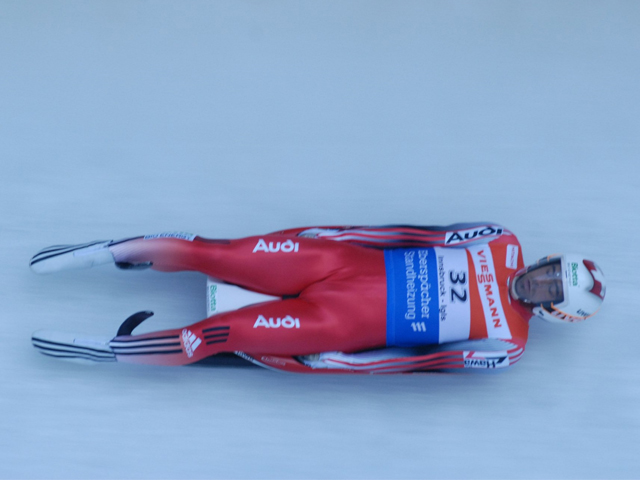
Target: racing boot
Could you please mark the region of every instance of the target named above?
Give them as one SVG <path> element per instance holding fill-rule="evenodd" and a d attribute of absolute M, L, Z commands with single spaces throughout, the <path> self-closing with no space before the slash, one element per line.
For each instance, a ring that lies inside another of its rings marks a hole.
<path fill-rule="evenodd" d="M 46 274 L 64 270 L 72 270 L 92 267 L 98 265 L 115 263 L 114 257 L 109 248 L 113 241 L 94 241 L 88 243 L 77 245 L 58 245 L 45 248 L 36 254 L 30 261 L 30 267 L 35 273 L 42 274 Z"/>

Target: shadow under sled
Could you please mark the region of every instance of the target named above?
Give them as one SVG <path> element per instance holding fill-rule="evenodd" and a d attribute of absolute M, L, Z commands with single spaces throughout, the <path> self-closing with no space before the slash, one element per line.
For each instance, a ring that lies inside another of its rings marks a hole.
<path fill-rule="evenodd" d="M 233 353 L 223 352 L 218 354 L 210 356 L 192 364 L 186 365 L 187 367 L 191 366 L 212 367 L 221 367 L 244 368 L 259 368 L 259 366 L 246 359 L 243 358 Z"/>

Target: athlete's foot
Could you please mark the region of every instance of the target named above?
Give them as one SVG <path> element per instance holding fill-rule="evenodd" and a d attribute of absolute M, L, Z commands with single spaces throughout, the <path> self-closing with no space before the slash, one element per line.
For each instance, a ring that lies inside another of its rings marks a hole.
<path fill-rule="evenodd" d="M 88 268 L 98 265 L 115 263 L 114 257 L 108 248 L 112 241 L 95 241 L 84 244 L 76 245 L 62 245 L 52 246 L 44 249 L 34 256 L 30 262 L 30 267 L 35 273 L 44 274 L 65 270 Z"/>
<path fill-rule="evenodd" d="M 113 362 L 117 360 L 112 348 L 108 345 L 111 339 L 106 337 L 99 337 L 45 330 L 41 330 L 34 333 L 32 337 L 32 344 L 43 354 L 61 359 L 68 360 L 80 363 Z"/>

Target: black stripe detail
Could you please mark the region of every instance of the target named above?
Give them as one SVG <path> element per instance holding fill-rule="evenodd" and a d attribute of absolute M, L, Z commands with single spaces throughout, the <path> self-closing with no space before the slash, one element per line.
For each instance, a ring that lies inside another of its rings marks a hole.
<path fill-rule="evenodd" d="M 168 339 L 179 340 L 180 336 L 178 335 L 170 335 L 172 336 L 155 337 L 143 339 L 132 337 L 128 339 L 121 339 L 118 337 L 113 338 L 112 341 L 117 342 L 126 343 L 151 341 L 166 340 Z"/>
<path fill-rule="evenodd" d="M 228 330 L 231 328 L 228 326 L 218 326 L 220 327 L 215 327 L 204 329 L 202 331 L 203 334 L 207 332 L 218 331 L 224 330 Z"/>
<path fill-rule="evenodd" d="M 87 358 L 104 360 L 109 359 L 115 359 L 115 355 L 110 352 L 104 352 L 105 355 L 96 355 L 91 353 L 85 352 L 78 352 L 70 350 L 64 349 L 59 349 L 39 346 L 35 346 L 41 353 L 46 354 L 49 352 L 59 352 L 69 354 L 69 356 L 73 356 L 81 358 Z M 57 355 L 49 354 L 51 356 L 55 356 Z"/>
<path fill-rule="evenodd" d="M 80 355 L 56 355 L 49 353 L 45 351 L 40 351 L 41 354 L 55 358 L 62 358 L 60 359 L 69 358 L 80 358 L 86 360 L 90 360 L 98 362 L 115 362 L 118 360 L 114 357 L 104 358 L 99 359 L 99 360 L 95 358 L 86 358 Z"/>
<path fill-rule="evenodd" d="M 91 246 L 97 245 L 104 242 L 97 242 L 93 243 L 80 246 L 77 246 L 64 251 L 57 251 L 53 254 L 42 257 L 38 257 L 41 255 L 49 252 L 41 252 L 35 255 L 31 260 L 30 265 L 33 265 L 42 261 L 75 251 L 83 248 L 87 248 Z"/>
<path fill-rule="evenodd" d="M 45 340 L 34 337 L 32 337 L 32 342 L 37 342 L 55 346 L 67 347 L 77 349 L 86 350 L 90 352 L 96 352 L 109 354 L 109 351 L 102 350 L 95 348 L 66 343 L 62 343 Z M 39 346 L 34 343 L 34 346 L 40 348 L 45 348 Z M 110 347 L 105 347 L 108 348 Z"/>
<path fill-rule="evenodd" d="M 209 335 L 205 335 L 204 337 L 205 339 L 224 338 L 228 338 L 229 334 L 230 333 L 223 333 L 221 334 Z"/>
<path fill-rule="evenodd" d="M 97 241 L 89 242 L 85 244 L 67 245 L 57 245 L 48 247 L 38 252 L 34 257 L 34 258 L 47 253 L 60 252 L 62 250 L 69 251 L 73 251 L 78 249 L 87 247 L 107 242 L 106 240 Z"/>
<path fill-rule="evenodd" d="M 51 347 L 46 346 L 34 345 L 34 347 L 40 350 L 55 351 L 70 353 L 81 355 L 85 355 L 98 357 L 102 358 L 105 356 L 109 356 L 113 357 L 113 352 L 91 352 L 77 351 L 70 349 Z"/>
<path fill-rule="evenodd" d="M 174 347 L 179 346 L 182 344 L 179 342 L 174 342 L 170 343 L 166 343 L 164 344 L 160 343 L 148 344 L 136 346 L 118 346 L 114 345 L 110 347 L 115 350 L 115 349 L 122 350 L 122 349 L 129 350 L 143 348 L 151 348 Z"/>
<path fill-rule="evenodd" d="M 458 223 L 445 226 L 423 226 L 399 224 L 376 226 L 354 227 L 354 229 L 365 229 L 369 228 L 374 229 L 386 229 L 401 228 L 426 231 L 426 233 L 431 232 L 443 232 L 452 231 L 475 228 L 482 226 L 500 225 L 495 222 L 470 222 L 468 223 Z"/>
<path fill-rule="evenodd" d="M 110 246 L 117 245 L 133 240 L 142 239 L 145 237 L 143 236 L 136 236 L 138 237 L 133 237 L 120 240 L 116 241 L 111 241 L 109 245 Z"/>
<path fill-rule="evenodd" d="M 180 349 L 181 350 L 162 351 L 140 352 L 116 352 L 116 355 L 130 355 L 128 356 L 137 355 L 147 355 L 168 354 L 180 354 L 184 352 Z"/>
<path fill-rule="evenodd" d="M 63 253 L 60 251 L 69 249 L 73 246 L 61 246 L 61 247 L 45 249 L 40 251 L 31 258 L 34 259 L 43 255 L 51 253 Z"/>
<path fill-rule="evenodd" d="M 64 354 L 71 355 L 82 358 L 89 358 L 97 360 L 106 360 L 116 358 L 116 356 L 112 353 L 108 353 L 105 355 L 96 355 L 92 353 L 82 352 L 75 352 L 72 350 L 68 350 L 56 348 L 42 347 L 35 347 L 41 353 L 53 352 L 58 353 Z M 54 353 L 50 353 L 50 355 L 54 356 Z"/>
<path fill-rule="evenodd" d="M 354 239 L 348 241 L 360 244 L 365 244 L 369 243 L 378 244 L 408 245 L 413 246 L 421 246 L 427 244 L 432 245 L 438 243 L 427 240 L 420 241 L 420 240 L 401 239 L 391 240 L 386 239 L 377 241 L 370 239 Z"/>
<path fill-rule="evenodd" d="M 228 340 L 227 339 L 226 337 L 225 339 L 209 341 L 206 342 L 206 345 L 209 345 L 219 343 L 224 343 Z"/>
<path fill-rule="evenodd" d="M 52 258 L 74 251 L 75 250 L 70 250 L 72 251 L 66 252 L 57 253 L 40 258 L 31 260 L 30 265 L 33 265 L 45 260 Z"/>
<path fill-rule="evenodd" d="M 344 236 L 367 236 L 367 239 L 378 237 L 391 236 L 410 236 L 420 238 L 438 237 L 447 231 L 435 232 L 416 232 L 390 231 L 381 231 L 373 229 L 368 230 L 362 229 L 346 230 L 330 235 L 318 237 L 319 238 L 327 238 L 331 239 L 335 237 L 338 239 Z M 398 227 L 402 229 L 406 227 Z"/>

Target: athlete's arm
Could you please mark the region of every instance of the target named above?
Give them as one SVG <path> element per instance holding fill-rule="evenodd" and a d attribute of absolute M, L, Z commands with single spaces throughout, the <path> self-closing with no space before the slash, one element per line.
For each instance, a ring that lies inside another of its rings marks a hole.
<path fill-rule="evenodd" d="M 273 233 L 292 235 L 303 237 L 331 240 L 380 249 L 420 247 L 467 247 L 474 244 L 487 243 L 503 235 L 510 236 L 514 235 L 509 230 L 497 224 L 489 222 L 481 222 L 479 223 L 462 223 L 445 226 L 422 226 L 400 225 L 374 226 L 329 226 L 296 228 Z"/>
<path fill-rule="evenodd" d="M 348 370 L 360 373 L 390 373 L 440 371 L 458 371 L 474 369 L 489 370 L 506 368 L 516 363 L 524 353 L 524 344 L 515 340 L 484 339 L 450 343 L 430 347 L 410 348 L 388 348 L 358 353 L 327 352 L 317 355 L 300 358 L 306 366 L 316 369 Z"/>

